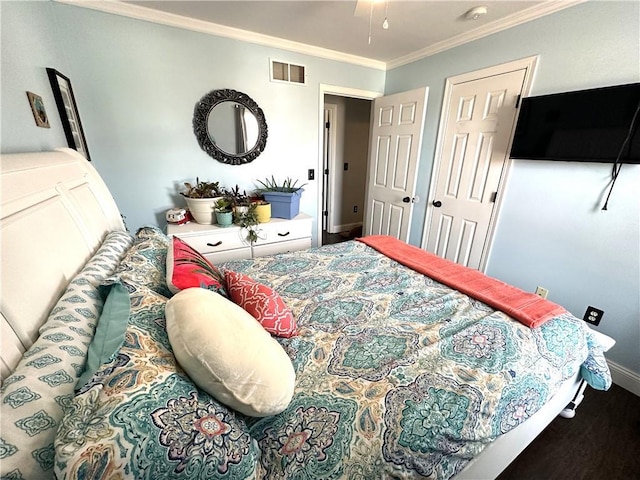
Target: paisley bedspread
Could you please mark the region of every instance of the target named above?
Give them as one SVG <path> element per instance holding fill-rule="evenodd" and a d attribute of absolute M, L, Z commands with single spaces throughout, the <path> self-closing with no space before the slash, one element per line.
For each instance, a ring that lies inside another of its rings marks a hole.
<path fill-rule="evenodd" d="M 159 276 L 121 277 L 131 298 L 131 311 L 124 344 L 110 363 L 104 365 L 68 406 L 56 440 L 55 474 L 60 478 L 119 478 L 324 479 L 425 478 L 450 479 L 491 441 L 526 420 L 552 396 L 561 382 L 577 372 L 590 354 L 591 343 L 583 323 L 567 313 L 533 330 L 481 303 L 394 262 L 360 242 L 352 241 L 307 251 L 224 263 L 218 267 L 239 271 L 277 290 L 298 319 L 299 335 L 278 340 L 292 359 L 297 376 L 294 398 L 286 411 L 273 417 L 249 418 L 233 411 L 195 387 L 173 358 L 165 327 L 166 286 L 143 280 Z M 163 254 L 145 253 L 150 262 Z"/>

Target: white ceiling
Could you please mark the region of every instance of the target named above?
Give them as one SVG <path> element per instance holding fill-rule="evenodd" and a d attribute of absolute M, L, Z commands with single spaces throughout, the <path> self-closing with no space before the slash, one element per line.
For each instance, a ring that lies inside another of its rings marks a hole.
<path fill-rule="evenodd" d="M 307 47 L 311 48 L 311 53 L 336 57 L 340 54 L 383 68 L 397 66 L 539 17 L 579 3 L 584 0 L 507 1 L 487 0 L 467 1 L 375 0 L 371 16 L 371 0 L 313 1 L 294 0 L 284 1 L 210 1 L 150 1 L 146 0 L 101 2 L 79 2 L 75 0 L 57 0 L 100 9 L 96 4 L 108 3 L 110 7 L 102 9 L 163 23 L 189 27 L 190 22 L 198 30 L 245 39 L 249 41 L 302 51 Z M 475 20 L 465 19 L 465 13 L 475 6 L 486 5 L 488 13 Z M 389 23 L 388 30 L 382 28 L 385 12 Z M 371 42 L 369 45 L 369 29 L 371 19 Z"/>

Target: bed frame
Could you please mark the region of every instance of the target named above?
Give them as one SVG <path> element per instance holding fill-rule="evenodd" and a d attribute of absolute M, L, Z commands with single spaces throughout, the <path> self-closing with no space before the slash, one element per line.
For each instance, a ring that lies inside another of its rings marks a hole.
<path fill-rule="evenodd" d="M 23 354 L 38 337 L 38 330 L 72 278 L 97 249 L 108 231 L 125 230 L 118 208 L 108 189 L 90 162 L 72 149 L 65 148 L 50 152 L 2 155 L 0 159 L 1 179 L 0 189 L 1 193 L 1 267 L 0 325 L 1 347 L 0 367 L 2 380 L 14 369 Z"/>
<path fill-rule="evenodd" d="M 65 148 L 50 152 L 0 155 L 2 200 L 1 221 L 2 242 L 1 259 L 1 357 L 2 379 L 10 374 L 23 354 L 37 338 L 39 328 L 71 279 L 97 249 L 107 232 L 125 229 L 118 209 L 107 187 L 90 163 L 74 150 Z M 542 409 L 521 425 L 492 443 L 458 475 L 457 479 L 487 479 L 497 477 L 535 438 L 541 431 L 573 401 L 577 405 L 581 392 L 582 381 L 577 375 L 565 382 L 560 390 Z M 607 351 L 615 342 L 611 338 L 594 332 Z M 564 416 L 571 416 L 571 411 Z"/>

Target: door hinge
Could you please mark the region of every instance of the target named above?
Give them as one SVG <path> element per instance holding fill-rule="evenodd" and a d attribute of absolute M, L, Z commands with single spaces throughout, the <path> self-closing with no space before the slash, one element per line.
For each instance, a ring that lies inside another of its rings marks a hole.
<path fill-rule="evenodd" d="M 327 175 L 329 174 L 329 169 L 324 169 L 324 174 Z"/>
<path fill-rule="evenodd" d="M 330 127 L 330 123 L 328 120 L 325 124 L 325 128 L 329 129 Z"/>
<path fill-rule="evenodd" d="M 495 202 L 497 198 L 497 192 L 493 192 L 490 197 L 490 201 L 491 203 L 495 203 Z"/>
<path fill-rule="evenodd" d="M 520 93 L 517 97 L 515 105 L 516 110 L 518 107 L 519 109 L 519 107 L 521 100 L 522 96 Z"/>
<path fill-rule="evenodd" d="M 327 217 L 328 215 L 328 210 L 327 212 L 326 210 L 322 212 L 323 216 Z"/>

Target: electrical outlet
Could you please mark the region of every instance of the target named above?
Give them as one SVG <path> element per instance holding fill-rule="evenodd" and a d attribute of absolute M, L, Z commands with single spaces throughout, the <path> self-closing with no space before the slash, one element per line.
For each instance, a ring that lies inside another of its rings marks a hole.
<path fill-rule="evenodd" d="M 308 172 L 308 180 L 314 180 L 315 178 L 315 173 L 314 169 L 309 169 Z"/>
<path fill-rule="evenodd" d="M 535 291 L 535 294 L 545 299 L 547 298 L 549 292 L 548 289 L 544 288 L 545 287 L 538 286 Z"/>
<path fill-rule="evenodd" d="M 596 326 L 600 323 L 604 314 L 604 311 L 591 306 L 588 307 L 584 315 L 583 320 L 587 322 Z"/>
<path fill-rule="evenodd" d="M 358 206 L 356 205 L 354 206 L 353 207 L 353 213 L 357 213 L 358 211 Z"/>

